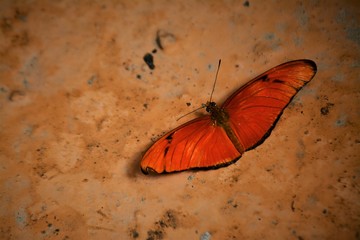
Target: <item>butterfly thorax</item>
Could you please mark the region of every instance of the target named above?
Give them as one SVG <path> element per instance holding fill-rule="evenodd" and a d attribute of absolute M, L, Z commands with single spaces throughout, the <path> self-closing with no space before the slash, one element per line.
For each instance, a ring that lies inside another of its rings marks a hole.
<path fill-rule="evenodd" d="M 208 102 L 204 105 L 206 106 L 206 111 L 210 113 L 211 114 L 211 118 L 214 124 L 220 126 L 228 125 L 227 124 L 229 119 L 229 115 L 228 114 L 224 109 L 217 106 L 215 102 Z"/>

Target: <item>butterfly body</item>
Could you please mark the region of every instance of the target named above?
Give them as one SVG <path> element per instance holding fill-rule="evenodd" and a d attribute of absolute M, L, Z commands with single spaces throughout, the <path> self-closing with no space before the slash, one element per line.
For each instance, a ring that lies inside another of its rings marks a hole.
<path fill-rule="evenodd" d="M 232 129 L 229 124 L 229 115 L 226 110 L 226 109 L 217 106 L 215 102 L 208 102 L 204 105 L 206 106 L 206 111 L 210 114 L 214 127 L 222 127 L 226 133 L 226 134 L 233 144 L 238 151 L 240 155 L 244 153 L 245 151 L 239 142 L 239 141 L 236 136 L 236 135 Z"/>
<path fill-rule="evenodd" d="M 285 63 L 271 69 L 252 80 L 237 90 L 219 108 L 215 102 L 210 101 L 203 105 L 209 114 L 192 120 L 169 132 L 162 137 L 147 150 L 141 162 L 141 170 L 145 173 L 152 171 L 158 173 L 180 171 L 197 168 L 216 168 L 228 165 L 239 159 L 245 151 L 253 148 L 262 143 L 272 130 L 284 109 L 299 90 L 312 79 L 316 72 L 316 64 L 310 60 L 297 60 Z"/>

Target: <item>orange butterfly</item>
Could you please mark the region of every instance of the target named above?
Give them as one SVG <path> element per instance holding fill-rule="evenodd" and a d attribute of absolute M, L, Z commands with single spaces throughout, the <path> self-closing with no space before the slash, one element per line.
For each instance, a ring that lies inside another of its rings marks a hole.
<path fill-rule="evenodd" d="M 198 168 L 216 168 L 226 166 L 237 161 L 245 151 L 252 149 L 260 144 L 268 137 L 285 108 L 299 90 L 313 78 L 317 70 L 316 64 L 312 61 L 304 59 L 287 62 L 271 69 L 247 83 L 230 96 L 220 108 L 211 100 L 203 105 L 210 114 L 192 120 L 165 134 L 150 147 L 144 155 L 141 161 L 141 169 L 146 175 L 150 170 L 157 173 L 181 171 Z"/>

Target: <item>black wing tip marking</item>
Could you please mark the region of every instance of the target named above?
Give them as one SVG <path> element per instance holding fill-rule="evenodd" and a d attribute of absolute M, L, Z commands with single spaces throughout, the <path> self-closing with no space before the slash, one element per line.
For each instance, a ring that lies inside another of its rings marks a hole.
<path fill-rule="evenodd" d="M 317 71 L 317 67 L 316 63 L 312 60 L 308 59 L 299 59 L 297 60 L 290 61 L 280 65 L 280 66 L 283 65 L 291 63 L 300 62 L 302 62 L 310 66 L 310 67 L 314 72 L 314 76 Z"/>
<path fill-rule="evenodd" d="M 297 63 L 302 62 L 306 64 L 312 69 L 314 73 L 313 76 L 316 74 L 317 70 L 317 66 L 315 62 L 311 60 L 307 59 L 302 59 L 298 60 L 295 60 L 284 63 L 278 66 L 278 67 L 284 65 L 288 65 L 290 63 Z M 258 79 L 264 82 L 269 82 L 270 80 L 268 76 L 268 74 L 266 74 L 262 76 Z M 284 81 L 280 79 L 273 79 L 272 82 L 277 83 L 284 83 Z M 310 78 L 309 82 L 311 80 Z"/>
<path fill-rule="evenodd" d="M 314 72 L 313 75 L 309 80 L 309 81 L 314 77 L 317 72 L 317 66 L 315 62 L 311 60 L 307 59 L 303 59 L 299 60 L 294 60 L 297 61 L 302 61 L 308 65 L 313 71 Z"/>
<path fill-rule="evenodd" d="M 313 60 L 307 59 L 302 59 L 298 60 L 294 60 L 297 61 L 302 61 L 308 64 L 309 66 L 310 64 L 312 68 L 316 71 L 317 70 L 317 66 L 315 62 Z"/>

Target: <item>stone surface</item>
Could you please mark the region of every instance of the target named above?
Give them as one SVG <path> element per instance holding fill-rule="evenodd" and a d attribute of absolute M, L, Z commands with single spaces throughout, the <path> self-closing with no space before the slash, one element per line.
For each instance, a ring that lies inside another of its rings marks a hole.
<path fill-rule="evenodd" d="M 0 239 L 201 239 L 206 232 L 213 239 L 360 239 L 359 89 L 360 60 L 360 1 L 89 1 L 9 1 L 0 2 Z M 244 83 L 266 70 L 288 60 L 306 58 L 314 60 L 318 66 L 318 74 L 295 98 L 286 110 L 271 135 L 262 145 L 248 152 L 234 165 L 212 171 L 193 171 L 157 176 L 144 176 L 138 168 L 141 155 L 159 135 L 196 116 L 191 115 L 175 120 L 208 101 L 219 57 L 223 60 L 214 98 L 219 103 Z M 155 68 L 151 70 L 142 58 L 148 53 L 152 55 Z"/>

